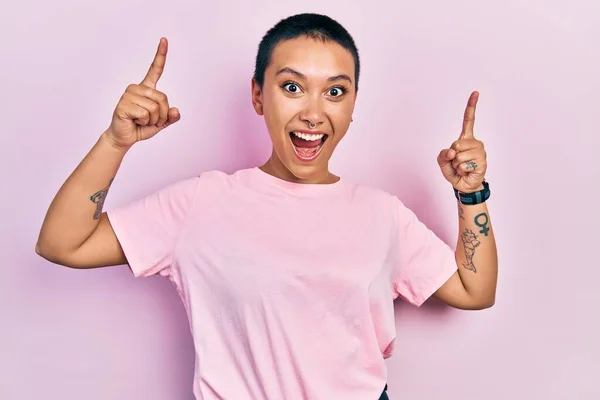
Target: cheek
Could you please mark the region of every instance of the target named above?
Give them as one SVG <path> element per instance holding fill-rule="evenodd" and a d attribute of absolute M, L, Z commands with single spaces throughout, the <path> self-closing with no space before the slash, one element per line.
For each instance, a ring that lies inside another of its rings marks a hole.
<path fill-rule="evenodd" d="M 341 103 L 333 103 L 329 108 L 327 113 L 330 120 L 333 126 L 334 131 L 338 136 L 344 134 L 349 127 L 351 121 L 353 108 L 351 103 L 339 104 Z"/>
<path fill-rule="evenodd" d="M 297 110 L 299 102 L 288 98 L 282 94 L 276 91 L 274 92 L 269 92 L 267 96 L 265 96 L 264 103 L 264 110 L 265 118 L 269 127 L 275 129 L 283 129 L 288 123 L 299 111 Z"/>
<path fill-rule="evenodd" d="M 328 110 L 330 115 L 339 121 L 350 121 L 354 106 L 353 102 L 348 98 L 338 102 L 333 101 L 329 103 Z"/>

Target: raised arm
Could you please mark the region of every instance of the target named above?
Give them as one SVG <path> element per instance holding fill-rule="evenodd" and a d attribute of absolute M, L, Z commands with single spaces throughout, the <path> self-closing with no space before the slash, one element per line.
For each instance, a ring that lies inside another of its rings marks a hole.
<path fill-rule="evenodd" d="M 166 94 L 156 91 L 156 85 L 164 69 L 168 47 L 167 39 L 162 38 L 151 66 L 141 83 L 129 85 L 116 107 L 109 128 L 103 133 L 90 151 L 64 183 L 52 201 L 43 222 L 35 249 L 36 253 L 54 263 L 75 268 L 90 268 L 124 264 L 127 260 L 103 210 L 103 204 L 124 157 L 131 147 L 138 141 L 149 139 L 162 130 L 180 119 L 179 111 L 175 108 L 170 108 Z"/>
<path fill-rule="evenodd" d="M 435 293 L 435 297 L 456 308 L 480 310 L 491 307 L 495 303 L 498 269 L 498 258 L 495 238 L 487 205 L 485 201 L 487 193 L 484 186 L 485 175 L 487 168 L 487 158 L 483 143 L 475 138 L 473 131 L 478 93 L 474 91 L 470 97 L 465 112 L 462 132 L 458 140 L 453 143 L 450 149 L 442 150 L 438 157 L 438 163 L 445 178 L 460 192 L 466 194 L 479 192 L 480 196 L 476 195 L 471 203 L 459 201 L 458 206 L 459 236 L 455 254 L 458 267 L 458 271 Z"/>

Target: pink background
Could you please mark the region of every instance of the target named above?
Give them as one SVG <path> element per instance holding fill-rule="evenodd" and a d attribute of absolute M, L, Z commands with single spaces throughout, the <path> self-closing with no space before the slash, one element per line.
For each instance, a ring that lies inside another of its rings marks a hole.
<path fill-rule="evenodd" d="M 364 65 L 354 124 L 331 162 L 336 173 L 398 194 L 442 239 L 455 244 L 457 224 L 456 208 L 451 189 L 444 181 L 435 161 L 438 152 L 458 137 L 464 106 L 471 90 L 481 91 L 475 134 L 487 145 L 492 196 L 489 205 L 497 236 L 501 269 L 496 307 L 480 312 L 457 311 L 431 301 L 420 309 L 397 303 L 398 342 L 389 364 L 391 398 L 416 400 L 599 399 L 600 321 L 598 241 L 600 180 L 598 156 L 600 99 L 600 3 L 596 1 L 451 1 L 370 1 L 355 5 L 346 1 L 303 1 L 301 6 L 279 1 L 223 1 L 219 2 L 109 0 L 100 2 L 29 0 L 3 3 L 0 10 L 1 57 L 0 136 L 2 185 L 0 235 L 2 254 L 0 282 L 0 398 L 8 400 L 174 400 L 191 399 L 193 347 L 182 304 L 170 283 L 162 277 L 135 280 L 126 267 L 81 271 L 58 267 L 38 257 L 33 250 L 43 217 L 55 192 L 108 125 L 113 109 L 127 84 L 142 80 L 162 34 L 171 40 L 167 67 L 159 86 L 182 111 L 182 121 L 129 153 L 111 190 L 105 208 L 117 206 L 185 176 L 214 168 L 229 171 L 262 163 L 270 150 L 263 122 L 251 109 L 249 83 L 259 39 L 274 22 L 290 14 L 306 11 L 326 13 L 342 22 L 356 38 Z"/>

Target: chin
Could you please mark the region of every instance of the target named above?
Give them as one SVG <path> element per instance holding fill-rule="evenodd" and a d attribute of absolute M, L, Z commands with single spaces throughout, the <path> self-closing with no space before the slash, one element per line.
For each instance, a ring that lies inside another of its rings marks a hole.
<path fill-rule="evenodd" d="M 322 163 L 305 164 L 301 164 L 293 161 L 285 163 L 287 169 L 297 178 L 302 181 L 309 181 L 324 175 L 328 174 L 327 168 L 319 164 Z"/>

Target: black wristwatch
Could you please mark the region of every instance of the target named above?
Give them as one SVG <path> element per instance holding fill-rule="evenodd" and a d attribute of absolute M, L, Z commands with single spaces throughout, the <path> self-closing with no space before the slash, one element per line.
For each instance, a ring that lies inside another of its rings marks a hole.
<path fill-rule="evenodd" d="M 464 205 L 473 205 L 482 203 L 488 200 L 490 196 L 491 192 L 489 188 L 489 184 L 484 180 L 481 184 L 485 187 L 482 190 L 470 193 L 465 193 L 461 192 L 454 188 L 455 195 L 459 202 Z"/>

